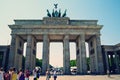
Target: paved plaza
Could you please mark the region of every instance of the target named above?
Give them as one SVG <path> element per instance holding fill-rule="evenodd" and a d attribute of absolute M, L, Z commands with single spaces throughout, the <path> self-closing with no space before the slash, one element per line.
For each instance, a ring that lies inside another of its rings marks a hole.
<path fill-rule="evenodd" d="M 120 80 L 120 75 L 112 75 L 109 77 L 106 75 L 79 75 L 81 76 L 75 75 L 62 75 L 64 76 L 59 76 L 58 75 L 57 80 Z M 46 80 L 46 76 L 42 76 L 38 79 L 41 80 Z M 33 76 L 32 77 L 31 75 L 30 80 L 33 80 Z M 50 80 L 54 80 L 52 76 L 50 79 Z"/>

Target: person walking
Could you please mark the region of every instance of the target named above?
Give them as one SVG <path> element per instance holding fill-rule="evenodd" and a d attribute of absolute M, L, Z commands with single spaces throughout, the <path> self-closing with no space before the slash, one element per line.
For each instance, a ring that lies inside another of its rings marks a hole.
<path fill-rule="evenodd" d="M 30 73 L 29 70 L 26 70 L 25 73 L 25 80 L 29 80 Z"/>
<path fill-rule="evenodd" d="M 5 72 L 4 76 L 4 80 L 11 80 L 11 77 L 8 70 L 7 72 Z"/>
<path fill-rule="evenodd" d="M 10 80 L 17 80 L 17 76 L 16 69 L 14 68 L 12 68 L 12 74 L 11 78 L 13 79 Z"/>
<path fill-rule="evenodd" d="M 49 68 L 46 72 L 46 80 L 50 80 L 48 79 L 51 78 Z"/>
<path fill-rule="evenodd" d="M 9 72 L 10 76 L 10 80 L 12 80 L 12 72 L 13 68 L 11 67 L 8 72 Z"/>
<path fill-rule="evenodd" d="M 107 72 L 108 77 L 110 77 L 110 71 L 108 69 Z"/>
<path fill-rule="evenodd" d="M 18 80 L 25 80 L 25 77 L 22 69 L 20 69 L 18 75 Z"/>
<path fill-rule="evenodd" d="M 3 68 L 0 68 L 0 80 L 4 80 L 4 73 Z"/>
<path fill-rule="evenodd" d="M 57 74 L 56 71 L 54 71 L 53 76 L 54 80 L 58 79 L 57 78 Z"/>
<path fill-rule="evenodd" d="M 39 79 L 40 75 L 40 68 L 38 68 L 37 71 L 37 80 Z"/>
<path fill-rule="evenodd" d="M 34 79 L 32 80 L 37 80 L 37 70 L 35 69 L 34 68 L 33 73 Z"/>

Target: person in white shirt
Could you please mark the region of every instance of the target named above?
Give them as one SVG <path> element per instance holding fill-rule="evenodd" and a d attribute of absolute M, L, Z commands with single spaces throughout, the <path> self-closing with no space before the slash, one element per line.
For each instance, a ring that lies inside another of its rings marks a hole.
<path fill-rule="evenodd" d="M 33 71 L 34 80 L 37 80 L 37 70 L 35 68 Z"/>
<path fill-rule="evenodd" d="M 56 70 L 55 72 L 54 70 L 53 76 L 54 80 L 58 79 L 57 78 Z"/>
<path fill-rule="evenodd" d="M 4 80 L 4 73 L 3 68 L 0 68 L 0 80 Z"/>

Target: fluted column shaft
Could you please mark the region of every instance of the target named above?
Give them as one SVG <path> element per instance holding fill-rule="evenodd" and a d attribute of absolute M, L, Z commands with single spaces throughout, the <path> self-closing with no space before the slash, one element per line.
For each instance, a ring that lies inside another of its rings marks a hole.
<path fill-rule="evenodd" d="M 120 72 L 119 69 L 119 65 L 118 60 L 119 62 L 117 52 L 113 52 L 115 53 L 115 59 L 116 69 L 116 73 L 119 73 Z"/>
<path fill-rule="evenodd" d="M 47 70 L 48 68 L 49 70 L 49 39 L 47 34 L 44 34 L 43 37 L 43 48 L 42 61 L 42 74 L 45 74 Z"/>
<path fill-rule="evenodd" d="M 27 43 L 26 50 L 26 54 L 25 67 L 26 71 L 27 69 L 30 70 L 32 69 L 31 64 L 31 56 L 32 44 L 32 35 L 28 35 L 27 38 Z"/>
<path fill-rule="evenodd" d="M 96 72 L 99 74 L 103 74 L 104 73 L 103 60 L 102 56 L 103 58 L 102 54 L 101 43 L 100 39 L 100 35 L 99 34 L 95 36 L 96 44 L 96 61 L 97 59 L 96 63 L 97 61 L 96 68 L 97 66 Z"/>
<path fill-rule="evenodd" d="M 86 58 L 86 53 L 85 40 L 85 36 L 86 35 L 82 34 L 78 37 L 77 44 L 77 50 L 76 48 L 77 52 L 76 56 L 77 64 L 77 74 L 86 74 L 87 73 L 87 69 Z"/>
<path fill-rule="evenodd" d="M 109 59 L 107 51 L 105 51 L 105 56 L 106 60 L 105 58 L 107 70 L 109 70 L 109 60 L 108 62 Z M 107 72 L 107 71 L 106 70 L 106 72 Z"/>
<path fill-rule="evenodd" d="M 64 73 L 65 75 L 70 74 L 70 56 L 69 43 L 69 35 L 65 35 L 64 37 L 63 44 L 63 63 Z"/>
<path fill-rule="evenodd" d="M 85 40 L 85 35 L 83 34 L 80 35 L 81 41 L 81 48 L 82 60 L 82 70 L 83 74 L 86 74 L 87 72 L 87 68 L 86 57 L 86 53 Z"/>
<path fill-rule="evenodd" d="M 12 37 L 10 48 L 9 59 L 8 63 L 9 65 L 8 64 L 8 69 L 11 67 L 15 66 L 14 65 L 15 52 L 16 42 L 16 35 L 14 34 L 11 35 Z"/>
<path fill-rule="evenodd" d="M 35 68 L 36 60 L 36 40 L 34 36 L 32 36 L 31 51 L 31 69 L 33 70 Z"/>

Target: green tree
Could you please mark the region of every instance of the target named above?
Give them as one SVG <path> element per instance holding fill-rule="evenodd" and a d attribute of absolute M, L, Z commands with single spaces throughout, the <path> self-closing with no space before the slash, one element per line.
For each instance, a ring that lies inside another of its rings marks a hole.
<path fill-rule="evenodd" d="M 85 58 L 87 59 L 87 70 L 90 70 L 90 58 L 89 57 Z"/>
<path fill-rule="evenodd" d="M 86 58 L 87 64 L 87 70 L 90 70 L 90 65 L 89 67 L 90 63 L 90 58 L 88 57 Z M 70 60 L 70 67 L 72 67 L 76 66 L 76 60 Z"/>
<path fill-rule="evenodd" d="M 38 66 L 42 68 L 42 59 L 40 59 L 36 58 L 36 66 Z M 49 67 L 52 68 L 53 68 L 53 66 L 49 64 Z"/>
<path fill-rule="evenodd" d="M 76 66 L 76 60 L 70 60 L 70 67 Z"/>
<path fill-rule="evenodd" d="M 40 59 L 36 58 L 36 66 L 38 66 L 42 68 L 42 59 Z M 25 58 L 27 57 L 23 56 L 22 61 L 22 69 L 26 68 L 25 67 Z M 53 66 L 49 64 L 50 68 L 54 67 Z"/>
<path fill-rule="evenodd" d="M 40 59 L 36 58 L 36 66 L 42 67 L 42 59 Z"/>

